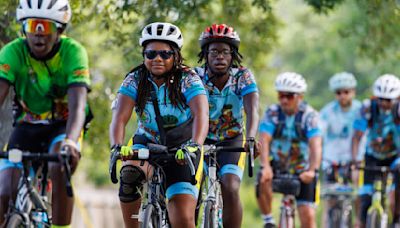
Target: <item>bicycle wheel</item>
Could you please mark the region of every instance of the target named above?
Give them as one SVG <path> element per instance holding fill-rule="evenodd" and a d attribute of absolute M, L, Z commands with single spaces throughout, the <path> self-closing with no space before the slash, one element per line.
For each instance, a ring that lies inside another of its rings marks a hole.
<path fill-rule="evenodd" d="M 352 209 L 351 205 L 348 205 L 347 208 L 344 209 L 343 212 L 341 219 L 341 222 L 340 227 L 343 228 L 349 228 L 353 227 L 352 224 Z"/>
<path fill-rule="evenodd" d="M 294 214 L 291 214 L 295 212 L 294 211 L 292 212 L 288 211 L 286 208 L 282 208 L 281 210 L 279 224 L 278 228 L 294 228 L 295 226 Z"/>
<path fill-rule="evenodd" d="M 216 208 L 213 203 L 214 202 L 208 201 L 207 202 L 204 211 L 204 228 L 218 228 L 217 223 L 218 225 L 218 211 L 214 209 Z"/>
<path fill-rule="evenodd" d="M 378 210 L 373 210 L 367 214 L 366 227 L 367 228 L 387 228 L 385 227 L 381 227 L 381 218 L 382 220 L 380 213 L 379 214 Z"/>
<path fill-rule="evenodd" d="M 162 228 L 162 219 L 161 215 L 159 215 L 156 209 L 153 204 L 148 204 L 145 209 L 144 214 L 144 218 L 141 225 L 141 228 Z"/>
<path fill-rule="evenodd" d="M 7 223 L 6 228 L 21 228 L 25 227 L 23 223 L 23 219 L 21 215 L 19 214 L 12 214 Z"/>
<path fill-rule="evenodd" d="M 329 228 L 339 228 L 341 223 L 341 209 L 337 207 L 333 207 L 332 209 L 331 207 L 328 213 L 328 224 Z"/>

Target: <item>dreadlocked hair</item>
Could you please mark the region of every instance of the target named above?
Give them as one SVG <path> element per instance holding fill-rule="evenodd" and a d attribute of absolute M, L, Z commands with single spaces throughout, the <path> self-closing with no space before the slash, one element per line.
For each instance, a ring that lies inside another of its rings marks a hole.
<path fill-rule="evenodd" d="M 233 52 L 232 53 L 232 67 L 236 67 L 235 68 L 242 66 L 241 64 L 243 56 L 239 53 L 238 48 L 230 44 L 229 45 L 230 47 Z M 198 58 L 198 63 L 201 63 L 204 59 L 206 65 L 208 64 L 207 61 L 207 53 L 209 46 L 209 44 L 205 45 L 204 45 L 198 55 L 199 59 Z"/>
<path fill-rule="evenodd" d="M 183 68 L 185 67 L 183 64 L 183 58 L 181 54 L 179 49 L 174 45 L 169 44 L 171 48 L 174 52 L 174 63 L 173 68 L 165 76 L 166 91 L 168 88 L 168 96 L 170 101 L 173 106 L 178 108 L 182 110 L 185 106 L 185 99 L 181 91 L 180 83 L 183 75 Z M 130 72 L 138 71 L 139 77 L 138 91 L 138 95 L 136 109 L 142 116 L 146 104 L 149 99 L 152 83 L 148 79 L 151 75 L 150 71 L 146 67 L 144 63 L 136 67 L 132 70 Z M 164 105 L 167 101 L 166 95 L 164 98 Z M 143 48 L 145 49 L 146 44 Z"/>

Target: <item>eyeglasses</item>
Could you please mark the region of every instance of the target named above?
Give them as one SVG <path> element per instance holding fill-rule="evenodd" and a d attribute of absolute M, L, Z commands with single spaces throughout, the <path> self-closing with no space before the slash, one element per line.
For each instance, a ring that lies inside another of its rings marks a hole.
<path fill-rule="evenodd" d="M 221 54 L 225 57 L 230 56 L 233 52 L 233 51 L 225 49 L 221 51 L 220 51 L 213 49 L 206 52 L 212 56 L 212 57 L 216 57 L 220 55 Z"/>
<path fill-rule="evenodd" d="M 340 95 L 343 94 L 347 95 L 351 92 L 348 90 L 339 90 L 335 91 L 336 95 Z"/>
<path fill-rule="evenodd" d="M 167 59 L 171 58 L 171 57 L 174 53 L 174 51 L 170 50 L 158 50 L 160 51 L 152 50 L 147 50 L 143 52 L 145 57 L 150 60 L 154 59 L 159 55 L 163 60 L 167 60 Z"/>
<path fill-rule="evenodd" d="M 57 30 L 57 28 L 61 28 L 63 26 L 60 24 L 50 20 L 40 19 L 30 18 L 32 19 L 26 19 L 23 23 L 23 28 L 26 33 L 32 33 L 45 35 L 49 35 L 55 33 Z"/>
<path fill-rule="evenodd" d="M 298 95 L 295 93 L 278 93 L 278 99 L 280 99 L 280 100 L 285 98 L 289 100 L 295 99 L 293 98 L 296 96 Z"/>

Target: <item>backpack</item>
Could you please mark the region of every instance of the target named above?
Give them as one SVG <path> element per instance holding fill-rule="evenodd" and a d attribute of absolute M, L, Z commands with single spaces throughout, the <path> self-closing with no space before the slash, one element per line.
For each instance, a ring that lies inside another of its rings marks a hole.
<path fill-rule="evenodd" d="M 302 141 L 306 141 L 308 140 L 306 134 L 306 129 L 302 127 L 302 122 L 303 116 L 305 112 L 305 108 L 300 108 L 298 112 L 295 115 L 295 131 L 299 140 Z M 285 121 L 286 117 L 281 107 L 279 105 L 278 108 L 278 119 L 274 133 L 273 137 L 276 138 L 281 138 L 283 133 L 283 129 L 285 128 Z M 305 107 L 305 102 L 304 105 Z"/>

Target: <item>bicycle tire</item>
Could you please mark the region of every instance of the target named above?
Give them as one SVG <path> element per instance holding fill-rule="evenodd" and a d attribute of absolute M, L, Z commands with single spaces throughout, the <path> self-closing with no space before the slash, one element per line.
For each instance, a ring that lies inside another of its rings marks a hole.
<path fill-rule="evenodd" d="M 387 228 L 385 227 L 381 227 L 381 218 L 382 220 L 380 213 L 379 214 L 378 210 L 372 210 L 372 211 L 368 213 L 366 223 L 366 228 Z"/>
<path fill-rule="evenodd" d="M 343 211 L 341 219 L 340 227 L 343 228 L 350 228 L 354 227 L 352 225 L 353 220 L 352 222 L 352 209 L 350 205 L 350 208 L 348 208 L 344 210 Z"/>
<path fill-rule="evenodd" d="M 218 228 L 217 223 L 218 219 L 218 215 L 216 210 L 214 209 L 216 208 L 211 201 L 207 201 L 204 211 L 204 228 Z"/>
<path fill-rule="evenodd" d="M 23 218 L 20 214 L 17 214 L 15 213 L 11 215 L 7 223 L 6 228 L 21 228 L 25 227 L 23 223 L 24 223 Z"/>
<path fill-rule="evenodd" d="M 146 205 L 144 213 L 144 218 L 142 222 L 140 227 L 143 228 L 162 228 L 162 222 L 160 216 L 161 215 L 158 215 L 154 205 L 150 204 Z"/>
<path fill-rule="evenodd" d="M 294 214 L 292 216 L 288 214 L 290 213 L 286 208 L 282 208 L 280 213 L 279 228 L 294 228 L 295 226 L 295 221 Z M 292 212 L 294 213 L 294 211 Z"/>
<path fill-rule="evenodd" d="M 331 228 L 336 228 L 341 227 L 341 216 L 342 212 L 341 209 L 335 206 L 336 207 L 331 208 L 328 213 L 328 227 Z"/>

